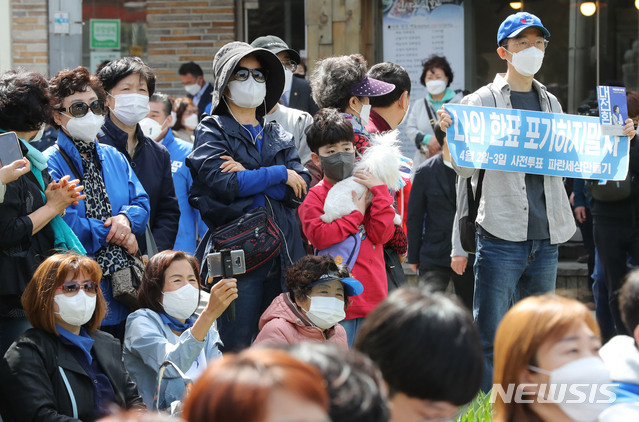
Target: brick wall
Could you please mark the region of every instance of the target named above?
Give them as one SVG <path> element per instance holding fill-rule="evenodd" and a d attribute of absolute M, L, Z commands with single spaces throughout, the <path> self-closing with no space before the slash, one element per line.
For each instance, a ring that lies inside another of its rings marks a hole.
<path fill-rule="evenodd" d="M 156 90 L 173 95 L 185 95 L 177 70 L 182 62 L 194 61 L 201 66 L 205 74 L 205 79 L 212 80 L 212 61 L 215 54 L 221 46 L 235 39 L 234 8 L 234 0 L 175 0 L 171 1 L 161 0 L 147 0 L 148 65 L 156 71 L 157 79 Z"/>
<path fill-rule="evenodd" d="M 31 71 L 39 72 L 48 77 L 48 26 L 47 21 L 48 17 L 47 0 L 11 0 L 11 16 L 12 25 L 11 29 L 12 47 L 12 55 L 11 66 L 14 68 L 21 66 L 26 68 Z"/>

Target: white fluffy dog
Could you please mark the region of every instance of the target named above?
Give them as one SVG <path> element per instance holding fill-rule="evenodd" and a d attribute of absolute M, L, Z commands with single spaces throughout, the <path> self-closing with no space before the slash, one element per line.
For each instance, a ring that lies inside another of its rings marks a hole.
<path fill-rule="evenodd" d="M 364 153 L 361 160 L 355 163 L 353 174 L 359 171 L 367 171 L 382 180 L 388 188 L 397 191 L 403 186 L 400 171 L 400 160 L 401 154 L 398 144 L 399 131 L 395 130 L 372 136 L 372 145 Z M 357 209 L 352 196 L 354 190 L 359 199 L 367 188 L 358 182 L 351 176 L 335 184 L 329 191 L 324 204 L 324 213 L 321 217 L 323 222 L 329 223 L 352 212 Z M 395 224 L 399 224 L 400 217 L 396 213 Z"/>

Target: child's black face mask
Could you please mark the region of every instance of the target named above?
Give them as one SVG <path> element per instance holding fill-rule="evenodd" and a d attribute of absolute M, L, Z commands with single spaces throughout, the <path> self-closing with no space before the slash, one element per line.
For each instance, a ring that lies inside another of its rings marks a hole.
<path fill-rule="evenodd" d="M 327 157 L 319 156 L 323 173 L 329 178 L 333 180 L 340 181 L 351 176 L 353 172 L 355 155 L 355 152 L 339 152 Z"/>

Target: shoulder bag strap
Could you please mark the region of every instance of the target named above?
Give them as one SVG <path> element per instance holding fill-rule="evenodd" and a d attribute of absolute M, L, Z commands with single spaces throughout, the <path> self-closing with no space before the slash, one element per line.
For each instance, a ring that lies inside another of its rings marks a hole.
<path fill-rule="evenodd" d="M 476 220 L 479 204 L 481 198 L 482 192 L 483 181 L 485 170 L 481 169 L 479 172 L 478 182 L 476 194 L 473 194 L 471 181 L 471 177 L 467 178 L 467 193 L 468 205 L 469 209 L 468 212 L 468 216 L 471 221 L 475 221 Z"/>
<path fill-rule="evenodd" d="M 71 170 L 74 175 L 75 178 L 81 181 L 82 181 L 82 177 L 80 176 L 79 172 L 66 152 L 56 143 L 54 146 L 60 153 L 63 158 Z"/>
<path fill-rule="evenodd" d="M 426 98 L 424 98 L 425 107 L 429 117 L 429 122 L 433 130 L 433 134 L 435 131 L 435 125 L 437 121 L 433 115 L 433 113 L 431 109 L 431 107 Z"/>

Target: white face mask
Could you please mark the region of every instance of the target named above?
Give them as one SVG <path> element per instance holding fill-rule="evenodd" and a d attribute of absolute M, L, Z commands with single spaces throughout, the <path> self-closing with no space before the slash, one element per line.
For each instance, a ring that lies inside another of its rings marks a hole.
<path fill-rule="evenodd" d="M 314 296 L 312 297 L 308 297 L 310 300 L 310 306 L 308 311 L 306 311 L 306 315 L 311 322 L 321 329 L 325 330 L 334 326 L 345 318 L 344 301 L 335 297 Z"/>
<path fill-rule="evenodd" d="M 29 141 L 27 142 L 35 142 L 41 140 L 42 137 L 47 126 L 47 124 L 43 122 L 39 130 L 34 137 Z"/>
<path fill-rule="evenodd" d="M 227 97 L 232 100 L 238 107 L 247 108 L 256 108 L 263 103 L 266 95 L 266 83 L 259 83 L 250 75 L 246 81 L 231 81 L 227 84 L 231 95 Z"/>
<path fill-rule="evenodd" d="M 293 74 L 290 70 L 285 68 L 284 71 L 285 81 L 283 93 L 290 91 L 292 83 L 293 78 Z"/>
<path fill-rule="evenodd" d="M 580 422 L 593 422 L 597 420 L 599 414 L 608 407 L 614 398 L 614 394 L 610 389 L 610 385 L 605 389 L 606 393 L 602 393 L 602 386 L 612 382 L 609 370 L 605 368 L 603 361 L 598 356 L 578 359 L 551 371 L 544 370 L 533 366 L 528 367 L 533 371 L 549 375 L 550 379 L 545 392 L 546 397 L 539 397 L 546 403 L 551 402 L 557 404 L 562 411 L 575 421 Z M 579 387 L 576 394 L 570 391 L 571 386 Z M 559 393 L 562 388 L 566 388 L 563 396 Z M 580 395 L 586 396 L 585 400 L 580 400 Z M 595 388 L 594 398 L 591 391 Z"/>
<path fill-rule="evenodd" d="M 89 143 L 93 142 L 104 123 L 104 116 L 96 115 L 91 111 L 89 111 L 85 116 L 78 118 L 73 117 L 67 122 L 66 129 L 69 134 L 73 139 L 77 139 Z"/>
<path fill-rule="evenodd" d="M 184 126 L 189 130 L 195 130 L 199 122 L 196 114 L 191 114 L 183 120 L 183 126 Z"/>
<path fill-rule="evenodd" d="M 175 125 L 177 121 L 177 114 L 173 111 L 171 111 L 171 117 L 172 117 L 170 126 L 172 129 Z"/>
<path fill-rule="evenodd" d="M 372 107 L 370 104 L 366 105 L 361 103 L 359 104 L 363 104 L 361 109 L 358 113 L 363 126 L 367 126 L 369 120 L 371 108 Z"/>
<path fill-rule="evenodd" d="M 433 80 L 426 82 L 426 86 L 427 90 L 431 96 L 434 95 L 438 95 L 442 93 L 446 90 L 447 84 L 447 82 L 443 80 Z"/>
<path fill-rule="evenodd" d="M 535 75 L 538 72 L 542 65 L 545 52 L 533 46 L 517 53 L 512 53 L 512 62 L 510 62 L 519 74 L 526 77 Z"/>
<path fill-rule="evenodd" d="M 166 313 L 177 319 L 185 320 L 191 316 L 196 310 L 199 303 L 199 290 L 191 284 L 187 284 L 175 291 L 167 292 L 163 292 L 163 306 Z"/>
<path fill-rule="evenodd" d="M 185 85 L 184 88 L 187 93 L 193 96 L 195 96 L 201 89 L 201 88 L 196 82 L 195 84 Z"/>
<path fill-rule="evenodd" d="M 145 136 L 146 136 L 154 141 L 158 140 L 159 137 L 163 130 L 164 122 L 162 125 L 153 119 L 146 117 L 139 122 L 141 128 Z"/>
<path fill-rule="evenodd" d="M 74 326 L 81 326 L 87 323 L 93 315 L 95 308 L 97 295 L 90 296 L 85 293 L 84 289 L 81 289 L 75 296 L 67 296 L 63 294 L 54 296 L 54 301 L 58 304 L 59 312 L 54 313 L 59 315 L 62 320 L 67 323 Z"/>
<path fill-rule="evenodd" d="M 114 96 L 110 94 L 115 100 L 115 108 L 111 110 L 118 119 L 124 124 L 128 126 L 133 126 L 142 120 L 150 112 L 149 103 L 149 96 L 135 93 L 130 94 L 119 94 Z"/>

